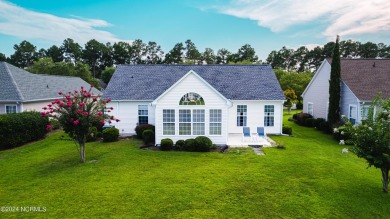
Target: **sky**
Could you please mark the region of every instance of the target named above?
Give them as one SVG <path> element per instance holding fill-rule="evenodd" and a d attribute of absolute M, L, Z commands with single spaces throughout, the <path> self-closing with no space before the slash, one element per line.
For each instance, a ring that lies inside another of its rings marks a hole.
<path fill-rule="evenodd" d="M 36 46 L 38 51 L 41 47 L 46 49 L 53 45 L 60 46 L 65 38 L 71 38 L 83 46 L 89 39 L 95 39 L 102 43 L 124 41 L 131 42 L 136 39 L 140 39 L 146 42 L 153 41 L 162 46 L 163 51 L 167 52 L 173 48 L 175 44 L 190 39 L 202 53 L 205 48 L 212 48 L 216 54 L 218 49 L 225 48 L 232 52 L 237 52 L 239 48 L 245 44 L 250 44 L 255 50 L 261 60 L 265 60 L 272 50 L 279 50 L 284 46 L 293 49 L 303 46 L 310 48 L 335 40 L 338 34 L 342 40 L 352 39 L 357 41 L 390 44 L 390 0 L 384 0 L 276 0 L 96 0 L 67 0 L 63 1 L 43 0 L 0 0 L 0 52 L 9 56 L 14 53 L 13 46 L 24 40 L 28 41 Z"/>

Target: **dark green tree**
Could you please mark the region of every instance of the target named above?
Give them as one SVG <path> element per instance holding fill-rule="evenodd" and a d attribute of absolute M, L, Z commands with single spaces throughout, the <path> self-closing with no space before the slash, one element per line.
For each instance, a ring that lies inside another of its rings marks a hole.
<path fill-rule="evenodd" d="M 212 64 L 216 63 L 216 57 L 213 50 L 210 48 L 205 48 L 205 50 L 202 55 L 202 60 L 203 60 L 208 64 Z"/>
<path fill-rule="evenodd" d="M 16 44 L 14 45 L 15 53 L 11 55 L 10 60 L 11 63 L 18 67 L 23 68 L 27 67 L 33 64 L 33 62 L 37 60 L 37 54 L 36 47 L 28 41 L 24 40 L 20 44 Z"/>
<path fill-rule="evenodd" d="M 165 58 L 164 63 L 169 64 L 179 64 L 183 62 L 183 53 L 185 49 L 183 45 L 183 43 L 177 43 L 172 50 L 171 50 L 166 54 Z"/>
<path fill-rule="evenodd" d="M 113 47 L 113 51 L 112 56 L 113 54 L 113 60 L 116 65 L 123 64 L 129 64 L 130 62 L 130 54 L 131 46 L 129 43 L 120 41 L 121 42 L 118 42 L 114 43 Z"/>
<path fill-rule="evenodd" d="M 82 55 L 82 47 L 72 39 L 68 38 L 64 40 L 62 45 L 60 47 L 64 57 L 64 61 L 67 62 L 71 62 L 75 63 L 76 62 L 81 61 Z"/>
<path fill-rule="evenodd" d="M 7 60 L 7 57 L 4 55 L 6 54 L 0 53 L 0 61 L 4 61 L 3 62 Z"/>
<path fill-rule="evenodd" d="M 245 44 L 239 49 L 237 53 L 238 57 L 236 62 L 242 62 L 246 60 L 250 61 L 250 62 L 254 63 L 258 61 L 258 56 L 257 56 L 255 51 L 254 48 L 250 47 L 252 46 L 248 44 Z"/>
<path fill-rule="evenodd" d="M 131 63 L 134 64 L 144 64 L 145 62 L 144 58 L 146 55 L 146 44 L 140 39 L 138 39 L 132 42 L 130 53 L 131 53 Z"/>
<path fill-rule="evenodd" d="M 227 60 L 228 58 L 231 54 L 231 52 L 224 48 L 217 50 L 217 52 L 216 63 L 219 64 L 227 64 L 228 62 Z"/>
<path fill-rule="evenodd" d="M 331 68 L 329 86 L 329 106 L 327 118 L 330 125 L 331 126 L 338 122 L 340 119 L 340 94 L 341 90 L 340 86 L 341 70 L 340 58 L 339 47 L 339 36 L 337 36 L 336 42 L 333 50 Z"/>
<path fill-rule="evenodd" d="M 201 57 L 201 53 L 198 50 L 194 43 L 189 39 L 185 41 L 186 48 L 186 56 L 187 62 L 191 64 L 195 64 L 198 63 Z"/>
<path fill-rule="evenodd" d="M 62 62 L 64 59 L 63 52 L 60 48 L 55 45 L 51 46 L 46 52 L 46 56 L 48 57 L 51 57 L 54 62 Z"/>
<path fill-rule="evenodd" d="M 379 52 L 377 44 L 371 42 L 367 42 L 363 44 L 359 44 L 358 49 L 358 55 L 362 58 L 377 58 Z"/>
<path fill-rule="evenodd" d="M 161 64 L 163 61 L 163 57 L 164 53 L 162 50 L 160 45 L 159 45 L 155 42 L 150 41 L 146 46 L 145 50 L 146 50 L 145 54 L 146 58 L 145 63 L 148 64 Z"/>
<path fill-rule="evenodd" d="M 102 66 L 103 60 L 103 55 L 106 49 L 107 49 L 105 45 L 101 43 L 94 39 L 92 39 L 85 44 L 85 47 L 83 51 L 83 58 L 84 62 L 90 66 L 93 73 L 93 76 L 96 78 L 101 69 L 99 68 Z"/>
<path fill-rule="evenodd" d="M 111 78 L 115 71 L 115 68 L 113 67 L 107 67 L 103 70 L 102 75 L 102 79 L 104 83 L 108 84 Z"/>

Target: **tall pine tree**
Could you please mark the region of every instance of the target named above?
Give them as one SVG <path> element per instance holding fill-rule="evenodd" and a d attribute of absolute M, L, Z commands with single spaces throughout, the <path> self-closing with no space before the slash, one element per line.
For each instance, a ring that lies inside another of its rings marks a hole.
<path fill-rule="evenodd" d="M 333 50 L 331 67 L 330 78 L 329 94 L 329 98 L 328 121 L 329 125 L 331 126 L 333 125 L 340 120 L 340 83 L 341 71 L 340 62 L 339 41 L 339 36 L 337 36 L 336 42 Z"/>

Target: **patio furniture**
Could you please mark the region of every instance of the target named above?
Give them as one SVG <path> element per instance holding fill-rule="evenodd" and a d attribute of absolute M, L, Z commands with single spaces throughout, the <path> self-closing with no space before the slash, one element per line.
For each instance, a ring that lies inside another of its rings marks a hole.
<path fill-rule="evenodd" d="M 245 138 L 249 138 L 252 142 L 252 137 L 250 132 L 250 128 L 248 127 L 243 127 L 243 142 L 245 142 Z"/>
<path fill-rule="evenodd" d="M 257 127 L 257 131 L 256 135 L 254 139 L 254 141 L 259 142 L 263 141 L 264 139 L 265 141 L 266 134 L 264 128 L 265 127 Z"/>

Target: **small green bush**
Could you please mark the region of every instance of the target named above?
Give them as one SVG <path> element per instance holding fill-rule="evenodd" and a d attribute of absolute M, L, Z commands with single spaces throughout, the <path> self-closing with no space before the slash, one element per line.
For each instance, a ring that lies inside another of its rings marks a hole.
<path fill-rule="evenodd" d="M 330 132 L 331 134 L 331 128 L 328 123 L 327 121 L 324 121 L 320 123 L 319 128 L 319 129 L 325 133 L 329 134 Z"/>
<path fill-rule="evenodd" d="M 304 123 L 305 126 L 310 127 L 314 127 L 314 123 L 315 119 L 311 118 L 307 118 Z"/>
<path fill-rule="evenodd" d="M 184 144 L 185 146 L 185 141 L 183 140 L 178 140 L 175 145 L 175 150 L 180 150 L 178 151 L 183 150 L 184 146 L 185 148 Z"/>
<path fill-rule="evenodd" d="M 112 127 L 110 128 L 106 128 L 108 129 L 103 130 L 102 135 L 103 133 L 103 142 L 113 142 L 118 141 L 119 135 L 119 129 Z"/>
<path fill-rule="evenodd" d="M 299 102 L 297 103 L 296 104 L 296 109 L 298 110 L 302 110 L 303 108 L 303 103 Z"/>
<path fill-rule="evenodd" d="M 140 125 L 137 125 L 135 129 L 136 134 L 138 139 L 143 139 L 143 132 L 148 129 L 154 130 L 152 131 L 155 132 L 155 126 L 150 124 L 144 124 Z"/>
<path fill-rule="evenodd" d="M 52 130 L 56 130 L 60 128 L 60 124 L 58 120 L 54 119 L 50 119 L 49 122 L 50 126 L 51 124 Z"/>
<path fill-rule="evenodd" d="M 42 118 L 39 112 L 21 112 L 23 113 L 6 114 L 0 115 L 0 150 L 8 149 L 20 146 L 26 143 L 44 138 L 44 137 L 47 132 L 46 128 L 49 123 L 48 117 Z"/>
<path fill-rule="evenodd" d="M 143 131 L 143 140 L 145 145 L 147 145 L 153 143 L 154 143 L 155 139 L 155 135 L 154 131 L 150 129 L 147 129 Z"/>
<path fill-rule="evenodd" d="M 98 138 L 98 132 L 97 128 L 93 126 L 94 127 L 91 127 L 87 137 L 87 142 L 92 142 L 97 140 Z"/>
<path fill-rule="evenodd" d="M 312 118 L 312 115 L 311 115 L 307 113 L 301 113 L 303 112 L 295 114 L 294 113 L 293 118 L 294 118 L 296 123 L 299 125 L 304 126 L 305 124 L 306 119 L 311 118 Z"/>
<path fill-rule="evenodd" d="M 320 124 L 324 122 L 325 122 L 327 121 L 323 118 L 316 118 L 314 121 L 314 126 L 315 128 L 320 130 Z"/>
<path fill-rule="evenodd" d="M 173 141 L 171 139 L 167 138 L 166 139 L 162 139 L 160 144 L 162 152 L 163 151 L 168 151 L 173 149 Z"/>
<path fill-rule="evenodd" d="M 288 126 L 283 126 L 282 128 L 282 132 L 283 134 L 292 135 L 292 128 Z"/>
<path fill-rule="evenodd" d="M 210 147 L 211 148 L 213 143 L 212 142 L 208 137 L 204 136 L 199 136 L 195 138 L 196 144 L 196 146 L 195 151 L 202 152 L 206 152 L 210 151 Z"/>
<path fill-rule="evenodd" d="M 196 143 L 195 139 L 191 138 L 190 139 L 186 139 L 185 142 L 184 147 L 182 147 L 182 150 L 185 151 L 195 151 L 196 147 Z"/>

